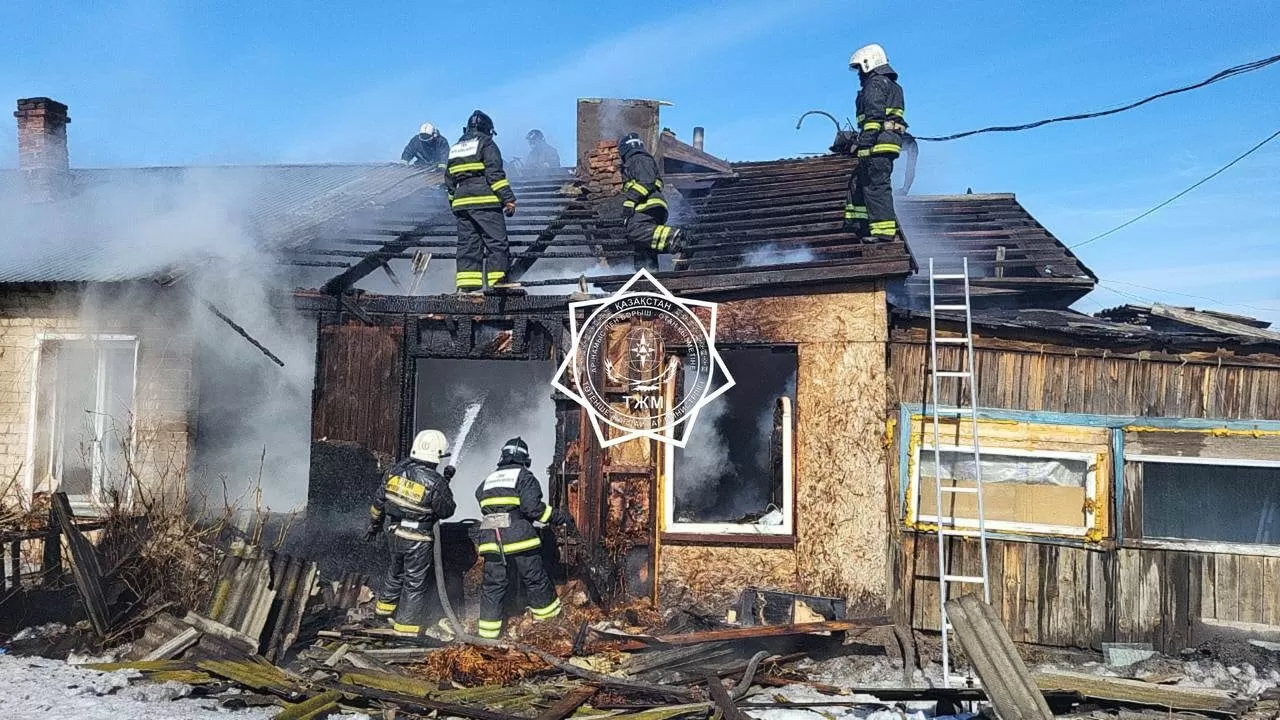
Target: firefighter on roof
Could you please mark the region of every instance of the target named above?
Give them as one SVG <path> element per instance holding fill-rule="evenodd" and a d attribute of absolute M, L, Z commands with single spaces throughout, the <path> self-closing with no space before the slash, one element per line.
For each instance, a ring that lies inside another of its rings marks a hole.
<path fill-rule="evenodd" d="M 530 147 L 530 153 L 523 167 L 536 170 L 560 170 L 560 159 L 557 150 L 547 143 L 541 130 L 535 129 L 529 132 L 526 137 Z"/>
<path fill-rule="evenodd" d="M 477 549 L 484 559 L 483 579 L 477 635 L 482 638 L 497 638 L 502 633 L 504 616 L 503 609 L 510 573 L 518 573 L 524 585 L 531 614 L 537 620 L 547 620 L 561 614 L 561 603 L 555 594 L 555 588 L 543 566 L 539 533 L 533 522 L 572 525 L 572 518 L 566 511 L 552 508 L 543 501 L 539 482 L 529 469 L 531 460 L 527 444 L 519 437 L 507 441 L 502 448 L 497 469 L 480 484 L 476 492 L 483 520 L 476 532 Z"/>
<path fill-rule="evenodd" d="M 409 458 L 392 465 L 387 471 L 370 511 L 371 517 L 366 540 L 373 542 L 385 530 L 390 552 L 389 564 L 383 585 L 376 598 L 375 615 L 391 618 L 394 631 L 399 634 L 416 636 L 423 632 L 433 560 L 433 523 L 450 517 L 457 508 L 448 482 L 454 468 L 445 467 L 442 474 L 438 469 L 441 459 L 448 455 L 447 439 L 439 430 L 424 430 L 415 437 Z"/>
<path fill-rule="evenodd" d="M 652 271 L 658 270 L 658 253 L 681 253 L 687 243 L 684 230 L 666 225 L 670 212 L 662 193 L 663 185 L 656 160 L 645 148 L 643 141 L 637 133 L 629 133 L 618 140 L 618 147 L 621 158 L 624 200 L 623 217 L 628 238 L 636 248 L 636 265 Z"/>
<path fill-rule="evenodd" d="M 899 156 L 906 127 L 903 90 L 897 82 L 898 75 L 889 64 L 884 50 L 879 45 L 871 44 L 859 49 L 850 58 L 850 68 L 858 72 L 861 84 L 856 100 L 857 121 L 859 128 L 855 143 L 855 154 L 859 161 L 850 183 L 844 214 L 843 229 L 847 232 L 855 232 L 872 242 L 892 241 L 898 232 L 891 182 L 894 160 Z"/>
<path fill-rule="evenodd" d="M 456 287 L 459 293 L 479 292 L 485 285 L 498 290 L 519 287 L 505 278 L 509 265 L 508 241 L 504 213 L 508 218 L 516 213 L 516 197 L 504 172 L 501 152 L 493 140 L 495 133 L 492 119 L 477 109 L 469 118 L 463 136 L 449 149 L 445 185 L 451 208 L 457 219 L 458 243 L 456 265 Z"/>
<path fill-rule="evenodd" d="M 410 139 L 403 150 L 401 160 L 401 164 L 426 166 L 433 170 L 445 170 L 448 155 L 449 145 L 447 141 L 430 122 L 421 124 L 419 132 Z"/>

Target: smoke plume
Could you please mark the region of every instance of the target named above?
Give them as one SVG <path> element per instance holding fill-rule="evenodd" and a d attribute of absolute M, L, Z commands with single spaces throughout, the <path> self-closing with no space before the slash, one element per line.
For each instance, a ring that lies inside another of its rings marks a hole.
<path fill-rule="evenodd" d="M 0 227 L 11 272 L 39 278 L 138 281 L 127 285 L 93 285 L 83 294 L 76 318 L 79 332 L 137 331 L 145 355 L 163 355 L 163 369 L 151 378 L 139 367 L 134 402 L 138 421 L 135 434 L 154 432 L 158 438 L 172 427 L 142 428 L 153 393 L 180 394 L 163 373 L 192 371 L 185 397 L 175 400 L 191 412 L 183 419 L 165 418 L 161 424 L 184 421 L 194 451 L 177 471 L 185 471 L 190 488 L 221 502 L 224 488 L 233 501 L 261 481 L 261 504 L 281 511 L 305 503 L 310 432 L 310 396 L 314 373 L 314 325 L 292 309 L 289 280 L 252 224 L 254 202 L 268 186 L 266 174 L 243 167 L 177 170 L 86 171 L 75 196 L 52 204 L 30 205 L 13 198 L 0 199 Z M 285 362 L 281 369 L 209 311 L 205 303 L 211 301 Z M 135 418 L 111 418 L 115 426 L 135 425 Z M 147 279 L 167 275 L 171 281 L 164 288 Z"/>

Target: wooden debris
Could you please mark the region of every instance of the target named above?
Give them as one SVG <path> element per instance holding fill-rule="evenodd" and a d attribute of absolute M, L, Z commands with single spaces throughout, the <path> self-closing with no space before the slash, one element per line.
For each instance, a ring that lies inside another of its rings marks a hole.
<path fill-rule="evenodd" d="M 342 697 L 342 693 L 335 691 L 328 691 L 312 697 L 302 702 L 289 706 L 274 716 L 273 720 L 311 720 L 326 714 L 336 709 L 338 702 Z"/>
<path fill-rule="evenodd" d="M 1092 675 L 1083 673 L 1057 671 L 1036 673 L 1034 680 L 1038 687 L 1044 690 L 1074 691 L 1091 698 L 1164 709 L 1220 713 L 1235 715 L 1244 710 L 1247 704 L 1226 691 L 1158 685 L 1142 681 Z"/>
<path fill-rule="evenodd" d="M 584 686 L 571 691 L 537 716 L 534 720 L 565 720 L 584 704 L 597 694 L 598 688 L 591 686 Z"/>
<path fill-rule="evenodd" d="M 154 650 L 141 659 L 145 661 L 154 661 L 171 659 L 181 654 L 196 643 L 201 636 L 201 632 L 194 628 L 187 628 L 186 630 Z"/>
<path fill-rule="evenodd" d="M 344 643 L 324 661 L 324 665 L 331 668 L 336 666 L 341 660 L 350 650 L 350 645 L 345 643 Z"/>
<path fill-rule="evenodd" d="M 707 682 L 710 695 L 725 720 L 750 720 L 749 716 L 738 708 L 718 677 L 708 675 Z"/>
<path fill-rule="evenodd" d="M 108 605 L 102 585 L 102 573 L 93 547 L 77 527 L 68 497 L 63 491 L 52 494 L 52 508 L 69 549 L 73 576 L 80 595 L 85 604 L 93 628 L 100 637 L 106 636 L 110 630 Z"/>
<path fill-rule="evenodd" d="M 689 645 L 701 643 L 818 633 L 839 632 L 854 630 L 864 630 L 892 625 L 886 617 L 869 618 L 784 625 L 752 626 L 748 627 L 706 631 L 676 635 L 665 635 L 649 638 L 656 642 L 671 645 Z M 646 639 L 642 635 L 636 639 Z"/>
<path fill-rule="evenodd" d="M 946 602 L 946 615 L 954 628 L 956 636 L 982 682 L 997 713 L 1002 720 L 1053 720 L 1053 715 L 1035 682 L 1031 677 L 1017 650 L 1003 625 L 990 606 L 974 594 Z"/>
<path fill-rule="evenodd" d="M 536 673 L 548 670 L 550 666 L 540 658 L 520 651 L 478 647 L 470 645 L 453 645 L 443 650 L 431 653 L 422 664 L 411 668 L 413 674 L 438 682 L 453 682 L 468 687 L 484 685 L 509 685 Z"/>
<path fill-rule="evenodd" d="M 425 715 L 429 715 L 437 711 L 441 716 L 448 715 L 475 720 L 527 720 L 509 714 L 493 712 L 485 709 L 441 702 L 424 696 L 416 696 L 339 683 L 328 686 L 348 695 L 373 699 L 396 704 L 404 711 Z"/>

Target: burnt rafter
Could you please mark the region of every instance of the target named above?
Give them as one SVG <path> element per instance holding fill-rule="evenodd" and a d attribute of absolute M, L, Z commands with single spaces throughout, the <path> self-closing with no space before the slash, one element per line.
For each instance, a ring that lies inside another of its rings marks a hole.
<path fill-rule="evenodd" d="M 350 289 L 358 282 L 387 263 L 387 255 L 398 255 L 417 245 L 422 236 L 422 232 L 429 226 L 437 224 L 443 220 L 444 213 L 434 213 L 430 221 L 408 232 L 403 233 L 363 258 L 355 264 L 329 280 L 321 288 L 322 292 L 332 295 L 340 295 Z"/>

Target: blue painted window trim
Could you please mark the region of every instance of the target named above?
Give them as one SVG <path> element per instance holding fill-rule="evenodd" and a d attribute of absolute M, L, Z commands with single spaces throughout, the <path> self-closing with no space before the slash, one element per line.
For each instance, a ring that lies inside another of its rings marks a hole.
<path fill-rule="evenodd" d="M 1280 431 L 1280 420 L 1236 420 L 1102 415 L 983 408 L 978 409 L 978 420 L 998 420 L 1050 425 L 1059 425 L 1079 427 L 1102 427 L 1111 429 L 1112 476 L 1114 505 L 1112 517 L 1116 543 L 1122 546 L 1125 537 L 1124 516 L 1124 436 L 1126 429 L 1134 427 L 1189 430 Z M 899 411 L 898 423 L 899 465 L 899 511 L 897 521 L 904 522 L 909 481 L 910 449 L 913 415 L 929 415 L 933 405 L 922 405 L 918 403 L 901 403 Z M 1039 543 L 1052 542 L 1046 538 L 1037 537 L 1032 540 Z M 1014 538 L 1018 536 L 1006 533 L 993 533 L 1001 537 Z M 1080 544 L 1073 540 L 1067 540 L 1068 544 Z"/>

